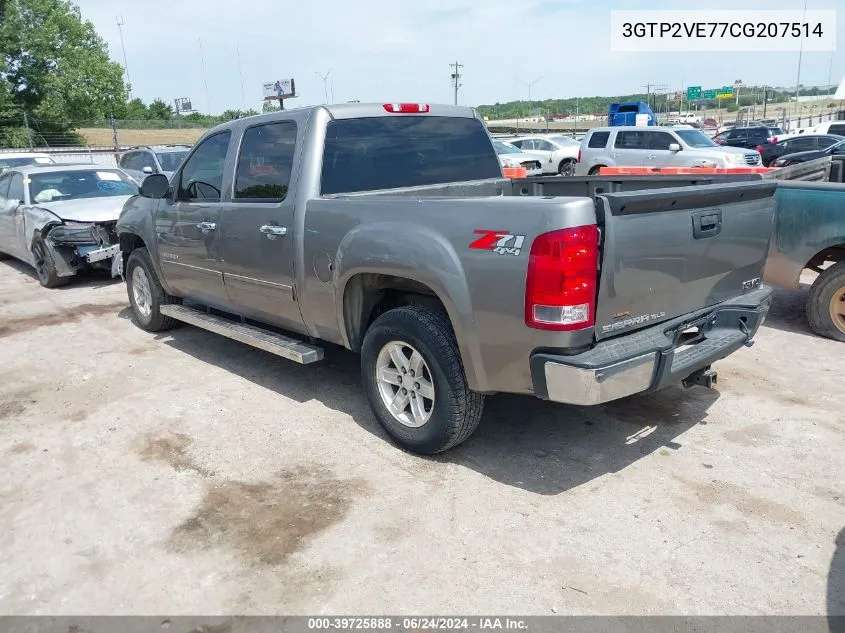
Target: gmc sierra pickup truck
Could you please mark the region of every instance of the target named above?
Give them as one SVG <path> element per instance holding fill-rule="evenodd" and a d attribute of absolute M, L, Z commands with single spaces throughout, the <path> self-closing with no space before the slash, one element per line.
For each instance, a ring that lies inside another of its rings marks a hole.
<path fill-rule="evenodd" d="M 750 182 L 627 191 L 600 178 L 506 180 L 484 123 L 473 109 L 441 105 L 356 103 L 285 111 L 231 121 L 206 132 L 170 179 L 156 173 L 145 178 L 139 195 L 127 201 L 117 225 L 133 319 L 144 330 L 161 331 L 181 320 L 303 364 L 321 360 L 326 342 L 360 352 L 363 384 L 375 416 L 399 445 L 420 453 L 439 453 L 469 438 L 481 419 L 485 393 L 509 392 L 580 405 L 593 405 L 675 384 L 711 386 L 716 377 L 710 364 L 749 344 L 768 311 L 771 292 L 759 281 L 772 230 L 774 183 Z"/>

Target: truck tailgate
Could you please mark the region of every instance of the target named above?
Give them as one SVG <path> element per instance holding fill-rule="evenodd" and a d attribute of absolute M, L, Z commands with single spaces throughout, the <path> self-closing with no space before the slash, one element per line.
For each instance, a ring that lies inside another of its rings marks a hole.
<path fill-rule="evenodd" d="M 596 339 L 602 339 L 652 325 L 737 297 L 759 287 L 773 226 L 775 182 L 746 182 L 692 187 L 604 194 L 597 197 L 597 210 L 602 226 L 602 260 L 596 310 Z"/>

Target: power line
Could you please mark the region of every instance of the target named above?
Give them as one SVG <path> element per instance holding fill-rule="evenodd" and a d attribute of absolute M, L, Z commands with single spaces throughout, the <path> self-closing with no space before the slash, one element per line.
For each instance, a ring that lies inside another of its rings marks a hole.
<path fill-rule="evenodd" d="M 452 84 L 454 88 L 454 104 L 457 105 L 458 103 L 458 91 L 461 86 L 460 80 L 462 77 L 460 70 L 464 65 L 457 62 L 450 64 L 450 68 L 454 69 L 453 73 L 451 74 Z"/>

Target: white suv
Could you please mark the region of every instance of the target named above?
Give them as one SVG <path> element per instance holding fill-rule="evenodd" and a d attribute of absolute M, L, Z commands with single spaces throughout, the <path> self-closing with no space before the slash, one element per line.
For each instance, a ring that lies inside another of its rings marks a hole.
<path fill-rule="evenodd" d="M 595 175 L 603 167 L 734 167 L 762 166 L 760 154 L 754 150 L 718 145 L 702 132 L 689 126 L 669 127 L 648 127 L 621 126 L 615 127 L 595 128 L 588 132 L 581 144 L 580 154 L 576 169 L 576 175 Z"/>

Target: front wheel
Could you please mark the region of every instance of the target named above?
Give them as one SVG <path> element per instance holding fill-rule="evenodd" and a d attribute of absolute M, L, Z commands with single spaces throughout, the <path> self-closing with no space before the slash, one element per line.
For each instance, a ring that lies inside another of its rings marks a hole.
<path fill-rule="evenodd" d="M 162 305 L 181 303 L 181 299 L 167 294 L 164 290 L 159 281 L 146 248 L 138 248 L 131 252 L 126 265 L 126 279 L 128 295 L 135 323 L 144 330 L 154 332 L 170 329 L 178 322 L 174 319 L 161 314 L 160 309 Z"/>
<path fill-rule="evenodd" d="M 807 316 L 810 327 L 815 333 L 838 341 L 845 342 L 845 262 L 840 262 L 823 271 L 811 286 L 807 304 Z"/>
<path fill-rule="evenodd" d="M 559 175 L 564 176 L 573 176 L 575 173 L 576 160 L 571 158 L 565 159 L 560 163 L 558 170 Z"/>
<path fill-rule="evenodd" d="M 66 286 L 70 283 L 70 276 L 59 276 L 56 268 L 55 261 L 43 237 L 38 236 L 34 241 L 32 247 L 32 252 L 36 271 L 39 282 L 44 288 L 56 288 Z"/>
<path fill-rule="evenodd" d="M 471 391 L 468 387 L 456 340 L 449 321 L 443 312 L 426 306 L 414 305 L 393 309 L 381 315 L 367 330 L 362 347 L 361 363 L 363 380 L 369 403 L 381 425 L 397 442 L 410 451 L 423 454 L 436 454 L 453 447 L 469 438 L 478 426 L 483 410 L 484 395 Z"/>
<path fill-rule="evenodd" d="M 596 175 L 600 175 L 600 169 L 605 166 L 601 165 L 597 165 L 589 170 L 589 175 L 593 176 Z"/>

